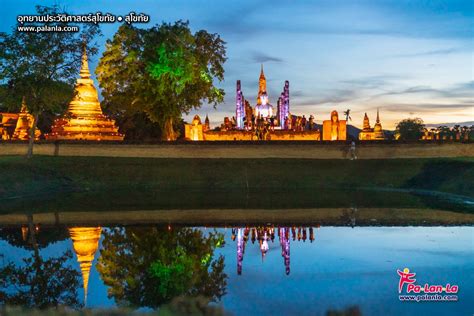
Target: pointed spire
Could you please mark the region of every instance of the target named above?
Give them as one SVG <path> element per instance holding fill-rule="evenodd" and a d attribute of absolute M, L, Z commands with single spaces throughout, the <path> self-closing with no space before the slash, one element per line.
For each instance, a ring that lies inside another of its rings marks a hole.
<path fill-rule="evenodd" d="M 26 101 L 25 95 L 24 97 L 23 95 L 22 100 L 21 108 L 20 112 L 24 113 L 27 112 Z"/>
<path fill-rule="evenodd" d="M 377 114 L 376 123 L 380 123 L 379 114 L 379 108 L 377 108 Z"/>
<path fill-rule="evenodd" d="M 265 79 L 265 77 L 263 67 L 263 62 L 261 65 L 261 69 L 260 78 L 263 79 L 261 78 Z"/>
<path fill-rule="evenodd" d="M 80 73 L 80 77 L 85 79 L 90 78 L 91 75 L 89 70 L 87 53 L 86 49 L 86 45 L 84 44 L 83 48 L 83 52 L 82 56 Z"/>
<path fill-rule="evenodd" d="M 366 131 L 370 130 L 370 124 L 369 119 L 367 113 L 365 113 L 363 123 L 363 130 Z"/>

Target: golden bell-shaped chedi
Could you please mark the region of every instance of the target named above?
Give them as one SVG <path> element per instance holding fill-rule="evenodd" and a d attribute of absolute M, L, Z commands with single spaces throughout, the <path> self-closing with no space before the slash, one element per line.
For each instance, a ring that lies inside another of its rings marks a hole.
<path fill-rule="evenodd" d="M 21 109 L 18 118 L 14 132 L 12 136 L 12 140 L 28 140 L 30 136 L 30 131 L 34 124 L 34 118 L 28 111 L 26 105 L 25 99 L 23 96 Z M 35 129 L 35 140 L 38 140 L 41 135 L 40 129 Z"/>
<path fill-rule="evenodd" d="M 81 271 L 83 280 L 84 296 L 84 304 L 88 303 L 87 302 L 88 284 L 89 279 L 90 271 L 95 254 L 98 249 L 99 242 L 101 234 L 101 227 L 75 227 L 68 229 L 73 243 L 73 248 L 80 266 Z"/>
<path fill-rule="evenodd" d="M 377 108 L 377 114 L 376 123 L 374 126 L 374 139 L 379 140 L 384 140 L 385 138 L 384 134 L 380 120 L 379 115 L 379 111 Z"/>
<path fill-rule="evenodd" d="M 45 135 L 47 139 L 54 140 L 84 140 L 107 141 L 122 141 L 125 136 L 119 133 L 114 120 L 109 119 L 103 114 L 98 97 L 98 93 L 91 78 L 86 51 L 84 50 L 80 72 L 80 78 L 78 78 L 75 88 L 76 93 L 68 108 L 67 115 L 55 120 L 50 134 Z"/>

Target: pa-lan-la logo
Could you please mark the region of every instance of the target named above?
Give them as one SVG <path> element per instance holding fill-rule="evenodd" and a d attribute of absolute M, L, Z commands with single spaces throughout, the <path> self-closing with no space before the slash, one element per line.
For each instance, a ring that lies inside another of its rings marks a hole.
<path fill-rule="evenodd" d="M 443 293 L 450 294 L 454 294 L 458 293 L 459 289 L 459 285 L 452 285 L 448 283 L 444 285 L 436 285 L 425 283 L 424 286 L 416 284 L 416 280 L 415 277 L 416 273 L 410 272 L 409 268 L 404 268 L 402 271 L 397 269 L 397 272 L 400 277 L 398 287 L 399 293 L 403 292 L 404 285 L 407 284 L 406 289 L 406 293 L 415 293 L 436 294 Z"/>

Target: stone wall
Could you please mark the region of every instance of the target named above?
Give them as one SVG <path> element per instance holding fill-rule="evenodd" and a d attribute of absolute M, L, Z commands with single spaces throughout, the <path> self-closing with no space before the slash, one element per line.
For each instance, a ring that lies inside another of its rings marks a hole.
<path fill-rule="evenodd" d="M 63 143 L 39 142 L 35 144 L 34 151 L 35 155 L 80 156 L 133 157 L 174 158 L 297 158 L 320 159 L 344 159 L 348 157 L 349 144 L 337 142 L 314 142 L 310 141 L 300 142 L 283 141 L 279 142 L 247 142 L 237 141 L 235 142 L 199 142 L 177 143 L 141 144 L 111 143 Z M 363 143 L 357 144 L 356 152 L 359 159 L 415 158 L 458 157 L 474 157 L 474 143 L 425 143 L 421 142 L 413 143 L 381 142 L 383 143 Z M 27 151 L 27 143 L 19 142 L 0 142 L 0 155 L 25 155 Z"/>

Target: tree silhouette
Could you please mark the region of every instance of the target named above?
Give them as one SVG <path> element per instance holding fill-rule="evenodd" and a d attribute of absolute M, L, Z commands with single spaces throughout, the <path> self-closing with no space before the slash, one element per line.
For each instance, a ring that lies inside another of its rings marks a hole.
<path fill-rule="evenodd" d="M 82 306 L 77 297 L 77 289 L 80 285 L 79 280 L 80 275 L 78 271 L 66 263 L 72 259 L 73 253 L 69 250 L 58 256 L 45 259 L 41 257 L 36 234 L 36 230 L 31 220 L 29 223 L 29 238 L 30 246 L 23 247 L 32 251 L 31 257 L 23 258 L 23 264 L 16 264 L 9 260 L 0 267 L 0 304 L 5 305 L 18 305 L 23 307 L 44 309 L 61 305 L 66 305 L 73 308 L 78 308 Z M 5 229 L 2 229 L 2 233 L 5 233 Z M 19 232 L 21 228 L 17 228 Z M 9 237 L 14 236 L 10 234 Z"/>
<path fill-rule="evenodd" d="M 7 241 L 11 245 L 16 247 L 20 247 L 29 250 L 33 250 L 34 246 L 31 242 L 31 236 L 32 232 L 26 225 L 21 227 L 4 227 L 0 228 L 0 239 Z M 49 244 L 64 240 L 69 238 L 69 234 L 65 226 L 44 227 L 33 226 L 36 241 L 39 248 L 46 248 Z"/>
<path fill-rule="evenodd" d="M 397 139 L 404 140 L 419 140 L 424 132 L 425 126 L 422 119 L 418 118 L 413 119 L 406 119 L 399 122 L 396 127 L 395 134 Z"/>
<path fill-rule="evenodd" d="M 73 96 L 74 83 L 81 60 L 83 45 L 87 43 L 89 55 L 95 55 L 98 50 L 97 45 L 92 42 L 96 36 L 101 34 L 99 27 L 93 23 L 74 24 L 82 31 L 78 32 L 23 32 L 18 30 L 17 26 L 44 27 L 45 23 L 35 22 L 23 24 L 19 22 L 12 28 L 12 33 L 0 32 L 0 84 L 4 85 L 0 91 L 0 106 L 18 109 L 24 96 L 27 108 L 34 118 L 34 123 L 30 131 L 30 139 L 27 156 L 31 157 L 33 153 L 34 135 L 40 117 L 44 113 L 61 112 Z M 47 16 L 54 16 L 66 13 L 59 5 L 39 6 L 35 7 L 38 15 Z M 61 27 L 74 25 L 73 23 L 61 22 L 54 22 L 47 25 Z"/>
<path fill-rule="evenodd" d="M 214 259 L 214 251 L 216 247 L 220 247 L 224 242 L 223 235 L 214 231 L 205 235 L 200 229 L 180 228 L 171 231 L 158 227 L 145 228 L 141 227 L 129 227 L 125 228 L 116 228 L 104 231 L 103 247 L 97 266 L 100 275 L 105 284 L 109 286 L 108 295 L 114 298 L 117 304 L 122 306 L 147 307 L 155 308 L 179 296 L 196 297 L 201 296 L 205 297 L 210 301 L 217 301 L 225 294 L 226 280 L 227 276 L 224 272 L 224 259 L 222 255 Z"/>
<path fill-rule="evenodd" d="M 352 118 L 350 116 L 350 111 L 352 110 L 348 109 L 345 111 L 344 110 L 344 114 L 346 117 L 346 121 L 352 120 Z"/>

